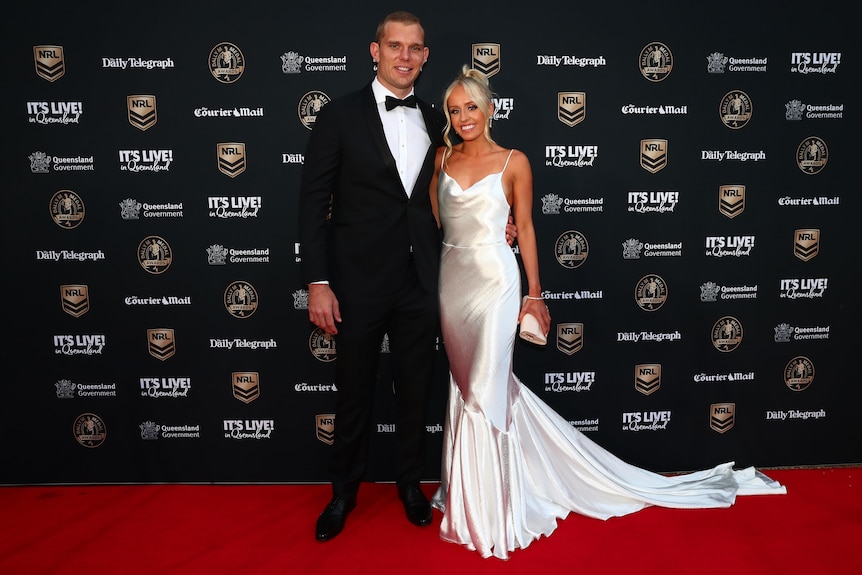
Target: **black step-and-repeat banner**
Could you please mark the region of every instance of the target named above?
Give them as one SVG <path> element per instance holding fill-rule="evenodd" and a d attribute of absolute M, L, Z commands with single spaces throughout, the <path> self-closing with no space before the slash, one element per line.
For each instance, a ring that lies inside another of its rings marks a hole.
<path fill-rule="evenodd" d="M 416 91 L 439 106 L 443 89 L 465 63 L 488 73 L 496 95 L 492 134 L 503 146 L 521 148 L 532 161 L 542 284 L 555 323 L 546 349 L 516 344 L 515 369 L 520 378 L 578 429 L 630 462 L 659 471 L 690 470 L 729 460 L 764 467 L 859 463 L 862 450 L 855 424 L 859 408 L 858 203 L 858 51 L 841 8 L 808 5 L 789 12 L 714 5 L 701 14 L 660 5 L 627 9 L 542 5 L 515 8 L 428 4 L 413 8 L 423 20 L 431 52 Z M 333 372 L 339 345 L 307 322 L 307 291 L 300 282 L 296 206 L 305 144 L 322 106 L 373 78 L 368 45 L 390 3 L 214 4 L 196 6 L 118 4 L 103 12 L 70 4 L 42 7 L 4 20 L 3 173 L 6 309 L 1 414 L 7 434 L 0 474 L 2 484 L 141 482 L 306 482 L 323 481 L 335 422 Z M 391 480 L 392 390 L 384 338 L 369 480 Z M 437 383 L 428 421 L 428 480 L 438 479 L 447 379 L 443 341 L 439 342 Z"/>

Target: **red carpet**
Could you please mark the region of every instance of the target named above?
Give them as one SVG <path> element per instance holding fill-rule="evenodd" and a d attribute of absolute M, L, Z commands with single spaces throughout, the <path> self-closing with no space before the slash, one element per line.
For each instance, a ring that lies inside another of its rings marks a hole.
<path fill-rule="evenodd" d="M 650 508 L 626 517 L 602 521 L 571 514 L 551 537 L 540 539 L 526 549 L 514 552 L 509 560 L 486 559 L 438 538 L 439 513 L 431 527 L 417 528 L 407 523 L 392 484 L 363 484 L 357 510 L 352 513 L 343 533 L 333 541 L 318 544 L 313 537 L 314 521 L 330 497 L 328 485 L 144 485 L 0 487 L 0 575 L 82 574 L 123 575 L 389 574 L 475 575 L 516 573 L 649 574 L 843 574 L 862 573 L 862 467 L 841 468 L 768 470 L 767 475 L 787 485 L 788 495 L 740 497 L 730 509 L 684 510 Z M 430 496 L 436 485 L 423 485 Z"/>

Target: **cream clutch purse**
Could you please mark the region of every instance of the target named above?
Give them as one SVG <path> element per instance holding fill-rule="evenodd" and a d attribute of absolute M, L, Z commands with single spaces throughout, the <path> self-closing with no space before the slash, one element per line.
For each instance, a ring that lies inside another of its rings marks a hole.
<path fill-rule="evenodd" d="M 546 345 L 547 341 L 546 337 L 542 332 L 537 318 L 533 315 L 528 313 L 521 320 L 519 331 L 519 336 L 526 341 L 538 345 L 542 346 Z M 525 297 L 522 302 L 526 300 Z"/>

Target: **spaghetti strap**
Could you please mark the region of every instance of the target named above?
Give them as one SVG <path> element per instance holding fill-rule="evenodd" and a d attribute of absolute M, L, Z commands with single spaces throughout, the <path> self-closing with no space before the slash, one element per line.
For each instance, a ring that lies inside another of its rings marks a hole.
<path fill-rule="evenodd" d="M 509 152 L 506 162 L 504 165 L 503 169 L 501 170 L 500 174 L 504 173 L 508 164 L 512 154 L 514 151 L 514 149 L 511 149 Z"/>

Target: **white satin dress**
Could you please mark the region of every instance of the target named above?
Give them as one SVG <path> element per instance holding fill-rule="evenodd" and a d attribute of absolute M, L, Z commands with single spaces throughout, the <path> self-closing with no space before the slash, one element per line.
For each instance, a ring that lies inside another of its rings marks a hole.
<path fill-rule="evenodd" d="M 509 208 L 501 183 L 504 170 L 487 176 L 465 190 L 441 168 L 438 184 L 438 201 L 443 233 L 440 287 L 442 333 L 450 366 L 450 384 L 444 438 L 441 485 L 432 499 L 432 505 L 444 513 L 440 529 L 442 539 L 463 545 L 485 557 L 508 558 L 508 553 L 554 531 L 558 520 L 573 512 L 600 519 L 629 514 L 651 505 L 679 508 L 729 507 L 742 494 L 786 493 L 785 488 L 753 468 L 733 470 L 733 461 L 711 469 L 678 476 L 665 476 L 627 464 L 578 431 L 520 382 L 513 372 L 513 351 L 521 297 L 520 276 L 517 260 L 504 238 Z"/>

